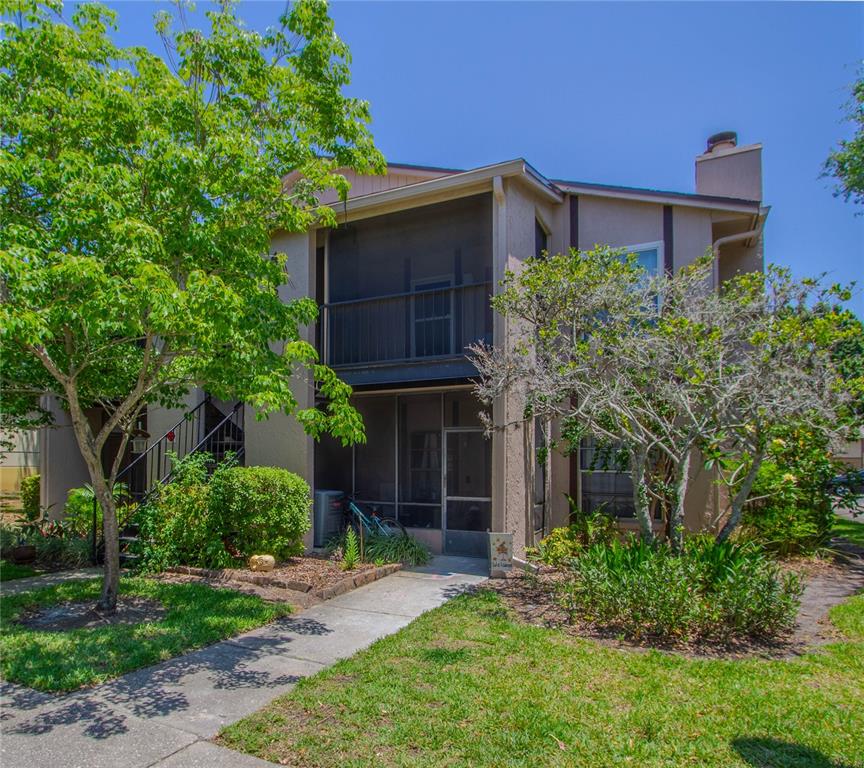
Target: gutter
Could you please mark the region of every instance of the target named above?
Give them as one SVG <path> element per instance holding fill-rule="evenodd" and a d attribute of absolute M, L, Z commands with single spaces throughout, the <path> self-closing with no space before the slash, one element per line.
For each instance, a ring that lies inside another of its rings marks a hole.
<path fill-rule="evenodd" d="M 714 281 L 715 286 L 719 286 L 719 256 L 721 246 L 727 245 L 736 242 L 744 241 L 761 236 L 767 216 L 770 211 L 770 206 L 760 207 L 759 212 L 756 217 L 756 222 L 754 228 L 744 232 L 726 236 L 716 239 L 712 245 L 712 253 L 714 257 L 713 273 Z"/>

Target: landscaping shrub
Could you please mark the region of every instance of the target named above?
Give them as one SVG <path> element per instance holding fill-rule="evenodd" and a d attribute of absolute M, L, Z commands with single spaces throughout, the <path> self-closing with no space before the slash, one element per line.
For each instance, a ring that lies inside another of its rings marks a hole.
<path fill-rule="evenodd" d="M 734 638 L 776 636 L 794 625 L 801 588 L 797 577 L 791 574 L 781 575 L 777 565 L 755 545 L 730 542 L 718 543 L 708 537 L 697 537 L 686 541 L 683 552 L 677 554 L 666 544 L 647 544 L 634 538 L 623 543 L 615 541 L 608 545 L 595 544 L 582 551 L 580 556 L 569 561 L 569 577 L 561 589 L 560 598 L 571 616 L 636 638 L 647 635 L 675 639 L 705 638 L 726 640 Z"/>
<path fill-rule="evenodd" d="M 552 529 L 551 533 L 540 541 L 537 547 L 527 551 L 528 557 L 556 567 L 564 565 L 587 548 L 595 544 L 608 544 L 617 539 L 619 532 L 617 523 L 613 516 L 598 510 L 591 512 L 584 512 L 579 509 L 573 499 L 567 496 L 571 509 L 571 522 L 569 526 Z"/>
<path fill-rule="evenodd" d="M 303 553 L 302 537 L 311 527 L 310 513 L 311 499 L 309 486 L 301 477 L 284 469 L 269 467 L 233 467 L 216 471 L 211 481 L 209 511 L 212 529 L 223 537 L 232 554 L 244 557 L 259 553 L 268 553 L 280 560 Z"/>
<path fill-rule="evenodd" d="M 825 547 L 831 537 L 836 499 L 830 486 L 833 476 L 843 473 L 844 465 L 831 457 L 827 443 L 806 429 L 799 427 L 788 427 L 778 431 L 770 446 L 768 454 L 759 471 L 743 515 L 741 536 L 783 556 L 799 554 L 812 554 Z"/>
<path fill-rule="evenodd" d="M 357 566 L 360 562 L 359 540 L 353 527 L 348 527 L 345 533 L 342 549 L 342 553 L 341 566 L 343 570 L 351 570 Z"/>
<path fill-rule="evenodd" d="M 40 511 L 40 474 L 34 474 L 23 478 L 20 487 L 20 497 L 22 509 L 22 513 L 29 518 L 34 518 L 38 516 Z"/>
<path fill-rule="evenodd" d="M 139 544 L 136 551 L 140 556 L 140 566 L 143 570 L 158 571 L 178 565 L 218 568 L 227 567 L 233 564 L 235 559 L 228 553 L 222 536 L 214 525 L 210 513 L 211 488 L 208 482 L 208 465 L 213 459 L 208 453 L 196 453 L 174 462 L 172 482 L 161 487 L 156 496 L 139 509 L 134 518 L 139 527 Z"/>
<path fill-rule="evenodd" d="M 51 569 L 76 569 L 91 565 L 92 542 L 85 538 L 75 536 L 57 535 L 36 535 L 28 541 L 36 547 L 36 563 L 41 567 Z"/>
<path fill-rule="evenodd" d="M 18 527 L 5 522 L 0 522 L 0 556 L 6 556 L 9 551 L 16 546 L 21 538 L 21 533 Z"/>
<path fill-rule="evenodd" d="M 406 533 L 387 536 L 378 534 L 368 535 L 364 540 L 365 559 L 370 562 L 401 563 L 409 565 L 424 565 L 428 563 L 431 557 L 428 549 L 417 539 Z"/>

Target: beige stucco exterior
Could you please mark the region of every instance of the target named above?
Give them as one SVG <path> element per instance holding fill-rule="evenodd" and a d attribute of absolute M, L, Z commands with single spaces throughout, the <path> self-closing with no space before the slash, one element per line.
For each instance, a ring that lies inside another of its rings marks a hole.
<path fill-rule="evenodd" d="M 340 224 L 483 193 L 491 196 L 492 279 L 495 286 L 507 270 L 518 271 L 535 250 L 535 221 L 546 231 L 549 251 L 558 252 L 571 247 L 589 249 L 598 244 L 625 247 L 650 244 L 658 247 L 659 268 L 681 269 L 720 241 L 718 281 L 740 272 L 762 268 L 763 248 L 760 226 L 767 210 L 761 207 L 761 145 L 740 148 L 724 146 L 696 159 L 696 195 L 573 182 L 550 182 L 520 159 L 468 171 L 392 166 L 385 175 L 366 177 L 345 173 L 353 188 L 348 200 L 340 202 L 332 191 L 321 196 L 321 203 L 334 205 Z M 535 540 L 532 512 L 536 463 L 533 430 L 520 425 L 522 409 L 518 391 L 495 403 L 492 419 L 499 428 L 491 438 L 492 529 L 514 533 L 514 551 L 519 557 Z M 276 413 L 258 422 L 252 408 L 245 407 L 245 464 L 282 466 L 301 475 L 312 485 L 315 475 L 315 445 L 292 416 Z M 40 441 L 44 503 L 62 506 L 66 491 L 88 479 L 64 413 L 57 412 L 57 428 L 42 431 Z M 327 260 L 328 233 L 324 229 L 302 234 L 275 233 L 271 250 L 286 253 L 288 278 L 280 293 L 285 300 L 314 295 L 328 277 L 315 273 Z M 572 458 L 552 453 L 546 507 L 547 527 L 566 524 L 569 512 L 565 494 L 579 498 L 580 475 Z M 724 503 L 711 476 L 694 457 L 685 523 L 693 530 L 717 524 Z M 182 417 L 183 410 L 150 409 L 148 416 L 149 439 L 156 440 Z M 493 319 L 494 343 L 512 343 L 520 331 L 498 316 Z M 314 406 L 313 383 L 298 378 L 293 389 L 300 409 Z M 437 552 L 441 547 L 441 531 L 415 530 Z M 191 394 L 187 406 L 192 409 L 204 395 L 199 391 Z M 306 328 L 303 337 L 313 343 L 316 329 Z M 326 248 L 323 261 L 315 254 L 318 246 Z"/>

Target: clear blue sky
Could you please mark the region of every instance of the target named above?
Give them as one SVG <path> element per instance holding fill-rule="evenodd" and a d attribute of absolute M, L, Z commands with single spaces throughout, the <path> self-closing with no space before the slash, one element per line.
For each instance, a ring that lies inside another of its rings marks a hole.
<path fill-rule="evenodd" d="M 834 280 L 864 282 L 864 216 L 855 216 L 856 207 L 832 196 L 830 180 L 820 178 L 821 165 L 835 141 L 852 133 L 840 110 L 864 53 L 864 3 L 715 3 L 365 2 L 346 0 L 331 5 L 337 32 L 350 46 L 353 54 L 353 94 L 371 101 L 375 139 L 389 161 L 469 168 L 521 156 L 550 177 L 693 192 L 694 157 L 704 150 L 706 136 L 721 130 L 737 130 L 740 143 L 764 143 L 764 197 L 772 209 L 766 228 L 766 260 L 791 266 L 799 276 L 827 271 Z M 120 26 L 118 42 L 160 48 L 150 23 L 156 2 L 115 2 Z M 240 13 L 250 27 L 263 28 L 275 21 L 285 2 L 241 2 Z M 859 289 L 852 307 L 864 318 L 864 293 Z"/>

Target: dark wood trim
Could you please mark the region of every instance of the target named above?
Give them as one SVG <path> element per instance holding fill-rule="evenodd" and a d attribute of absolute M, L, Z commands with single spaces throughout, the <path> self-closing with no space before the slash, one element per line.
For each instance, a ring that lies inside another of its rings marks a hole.
<path fill-rule="evenodd" d="M 570 247 L 579 249 L 579 199 L 577 195 L 570 195 L 569 200 Z M 578 489 L 579 465 L 579 451 L 577 450 L 569 455 L 569 474 L 568 493 L 577 500 L 577 503 L 582 504 L 577 494 Z"/>
<path fill-rule="evenodd" d="M 664 205 L 663 210 L 663 230 L 664 252 L 664 271 L 668 274 L 672 274 L 674 267 L 674 232 L 673 209 L 673 205 Z"/>

